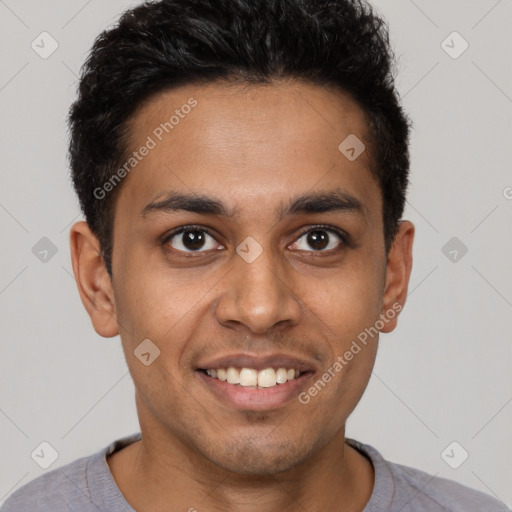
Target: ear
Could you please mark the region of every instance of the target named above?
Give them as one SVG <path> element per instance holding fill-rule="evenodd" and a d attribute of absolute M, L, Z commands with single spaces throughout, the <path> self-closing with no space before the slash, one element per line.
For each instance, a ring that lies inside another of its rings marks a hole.
<path fill-rule="evenodd" d="M 86 222 L 81 221 L 73 225 L 70 232 L 70 242 L 73 271 L 82 302 L 90 317 L 95 331 L 103 337 L 113 337 L 119 333 L 117 322 L 113 289 L 111 280 L 106 269 L 104 260 L 102 256 L 99 241 L 90 229 Z"/>
<path fill-rule="evenodd" d="M 412 249 L 415 229 L 413 224 L 408 221 L 400 221 L 399 229 L 388 255 L 386 270 L 386 280 L 381 315 L 385 316 L 386 320 L 384 327 L 380 331 L 385 333 L 393 331 L 397 324 L 398 314 L 402 309 L 405 304 L 412 265 Z"/>

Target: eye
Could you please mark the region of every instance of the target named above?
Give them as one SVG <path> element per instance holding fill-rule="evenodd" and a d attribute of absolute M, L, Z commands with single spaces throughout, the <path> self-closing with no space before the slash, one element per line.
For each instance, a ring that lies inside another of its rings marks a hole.
<path fill-rule="evenodd" d="M 208 230 L 200 226 L 190 225 L 188 226 L 181 226 L 166 236 L 162 242 L 163 245 L 168 245 L 176 251 L 186 253 L 203 252 L 217 248 L 221 249 L 223 248 L 209 232 Z M 300 251 L 319 252 L 327 252 L 339 250 L 347 244 L 347 236 L 341 231 L 331 226 L 320 226 L 309 228 L 301 234 L 297 241 L 293 243 L 291 247 Z"/>
<path fill-rule="evenodd" d="M 316 226 L 305 231 L 293 245 L 293 248 L 303 251 L 311 251 L 311 247 L 314 252 L 327 252 L 339 249 L 346 245 L 346 238 L 343 233 L 336 229 L 326 226 Z M 302 246 L 300 242 L 303 238 Z M 309 245 L 310 248 L 306 247 Z"/>
<path fill-rule="evenodd" d="M 214 237 L 205 229 L 199 226 L 183 226 L 170 233 L 163 241 L 163 245 L 169 245 L 177 251 L 184 252 L 200 252 L 215 249 L 217 243 Z"/>

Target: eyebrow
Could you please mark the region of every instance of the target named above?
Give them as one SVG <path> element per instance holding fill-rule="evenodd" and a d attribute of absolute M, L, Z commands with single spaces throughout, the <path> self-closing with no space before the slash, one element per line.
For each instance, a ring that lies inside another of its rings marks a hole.
<path fill-rule="evenodd" d="M 337 188 L 333 190 L 302 194 L 278 205 L 275 211 L 277 222 L 288 216 L 302 214 L 321 213 L 345 211 L 365 216 L 367 209 L 360 200 L 341 188 Z M 178 211 L 186 211 L 199 214 L 232 218 L 239 213 L 237 208 L 229 207 L 216 198 L 204 195 L 183 193 L 175 191 L 170 191 L 162 199 L 158 198 L 145 206 L 140 213 L 141 218 L 146 218 L 151 214 L 156 212 L 171 213 Z"/>

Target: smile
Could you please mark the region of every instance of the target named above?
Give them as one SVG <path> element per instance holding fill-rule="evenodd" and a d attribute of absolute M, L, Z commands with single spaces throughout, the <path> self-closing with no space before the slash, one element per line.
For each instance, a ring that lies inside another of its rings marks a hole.
<path fill-rule="evenodd" d="M 245 387 L 268 388 L 283 384 L 300 376 L 300 372 L 294 369 L 278 368 L 266 368 L 262 370 L 258 370 L 251 368 L 243 368 L 239 369 L 232 367 L 227 368 L 211 369 L 204 370 L 206 374 L 211 377 L 230 384 Z"/>

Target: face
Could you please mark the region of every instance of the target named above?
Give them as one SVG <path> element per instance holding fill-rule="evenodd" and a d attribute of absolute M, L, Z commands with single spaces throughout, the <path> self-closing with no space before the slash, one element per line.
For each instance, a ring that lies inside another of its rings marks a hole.
<path fill-rule="evenodd" d="M 124 179 L 115 207 L 112 286 L 102 276 L 95 305 L 87 304 L 97 332 L 108 337 L 120 333 L 126 358 L 137 392 L 137 407 L 142 429 L 147 438 L 172 440 L 221 467 L 235 472 L 260 474 L 285 470 L 318 455 L 341 431 L 367 385 L 375 359 L 378 335 L 363 342 L 363 333 L 403 300 L 409 271 L 410 241 L 392 250 L 388 261 L 384 247 L 381 191 L 371 172 L 370 146 L 356 159 L 349 159 L 337 148 L 350 134 L 365 142 L 366 126 L 361 109 L 347 96 L 332 89 L 294 82 L 266 86 L 189 85 L 157 95 L 138 109 L 130 125 L 130 148 L 134 151 L 151 146 Z M 396 318 L 379 324 L 380 330 L 393 330 Z M 171 128 L 164 124 L 177 109 Z M 102 314 L 97 304 L 106 297 Z M 74 255 L 76 273 L 80 257 Z"/>

